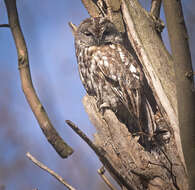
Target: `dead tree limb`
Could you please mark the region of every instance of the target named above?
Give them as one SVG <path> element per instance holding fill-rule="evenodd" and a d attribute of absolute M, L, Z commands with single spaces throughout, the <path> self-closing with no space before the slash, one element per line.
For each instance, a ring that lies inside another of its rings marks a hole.
<path fill-rule="evenodd" d="M 89 0 L 82 0 L 83 3 L 89 14 L 93 16 L 94 17 L 96 17 L 100 15 L 101 13 L 100 9 L 99 9 L 93 1 Z"/>
<path fill-rule="evenodd" d="M 161 156 L 145 151 L 143 147 L 139 144 L 137 139 L 132 137 L 125 125 L 118 121 L 114 113 L 110 110 L 106 110 L 104 117 L 97 111 L 96 102 L 94 98 L 87 95 L 83 98 L 83 102 L 85 109 L 89 116 L 90 120 L 96 128 L 97 132 L 95 135 L 95 145 L 102 148 L 105 152 L 105 156 L 112 165 L 115 170 L 120 174 L 117 177 L 104 162 L 100 159 L 105 167 L 119 184 L 119 185 L 124 186 L 128 189 L 130 188 L 123 184 L 122 184 L 119 176 L 122 176 L 126 181 L 127 184 L 131 185 L 132 189 L 142 189 L 147 188 L 151 189 L 157 185 L 161 188 L 175 189 L 179 188 L 184 190 L 186 183 L 183 184 L 186 178 L 182 179 L 183 175 L 179 176 L 178 173 L 183 172 L 185 177 L 185 173 L 184 166 L 183 168 L 177 159 L 173 161 L 174 157 L 169 151 L 165 153 L 163 150 Z M 175 182 L 175 176 L 177 176 L 177 180 Z M 171 143 L 173 147 L 175 145 Z"/>
<path fill-rule="evenodd" d="M 18 66 L 20 73 L 20 77 L 21 81 L 22 89 L 27 100 L 44 134 L 49 142 L 60 156 L 64 158 L 68 157 L 73 152 L 72 148 L 67 145 L 59 135 L 53 126 L 49 119 L 49 118 L 34 89 L 31 77 L 28 57 L 28 53 L 26 45 L 22 31 L 20 26 L 16 5 L 16 0 L 5 0 L 5 4 L 7 9 L 9 24 L 15 43 L 17 49 L 18 59 Z"/>
<path fill-rule="evenodd" d="M 99 146 L 94 143 L 76 126 L 72 121 L 66 120 L 66 123 L 82 138 L 96 154 L 98 156 L 100 160 L 103 164 L 103 165 L 116 177 L 114 178 L 119 180 L 121 185 L 125 186 L 126 188 L 130 190 L 134 190 L 135 189 L 134 185 L 133 185 L 126 180 L 126 176 L 120 174 L 120 171 L 116 170 L 119 168 L 116 168 L 114 163 L 112 163 L 112 159 L 110 159 L 109 155 L 107 155 L 103 147 L 101 146 Z M 101 126 L 102 125 L 102 121 L 98 121 L 96 122 L 101 122 Z"/>
<path fill-rule="evenodd" d="M 191 56 L 189 47 L 187 30 L 185 24 L 182 8 L 181 1 L 175 0 L 170 1 L 168 0 L 163 0 L 163 2 L 167 24 L 168 32 L 170 40 L 172 54 L 174 62 L 174 65 L 176 76 L 177 100 L 179 101 L 178 108 L 179 124 L 181 132 L 181 136 L 184 154 L 189 174 L 190 179 L 190 183 L 191 189 L 195 189 L 195 181 L 194 183 L 195 175 L 195 162 L 194 164 L 195 156 L 195 135 L 194 137 L 195 131 L 195 95 L 192 90 L 193 84 L 193 76 Z"/>
<path fill-rule="evenodd" d="M 157 18 L 161 17 L 160 16 L 160 12 L 162 0 L 152 0 L 150 11 L 151 14 Z"/>

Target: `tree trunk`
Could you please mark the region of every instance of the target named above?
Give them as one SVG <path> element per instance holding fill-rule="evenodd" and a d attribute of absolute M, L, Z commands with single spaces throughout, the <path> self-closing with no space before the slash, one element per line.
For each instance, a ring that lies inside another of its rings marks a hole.
<path fill-rule="evenodd" d="M 173 58 L 176 77 L 177 98 L 179 103 L 178 106 L 178 113 L 180 130 L 182 135 L 181 136 L 182 144 L 185 158 L 189 174 L 190 184 L 190 189 L 195 189 L 195 185 L 194 181 L 195 177 L 195 162 L 194 164 L 195 156 L 195 135 L 194 137 L 195 131 L 195 98 L 194 94 L 192 90 L 193 80 L 193 74 L 191 60 L 191 56 L 189 47 L 187 30 L 186 29 L 182 10 L 181 1 L 175 0 L 169 1 L 171 0 L 163 0 L 165 13 L 167 24 L 170 41 Z"/>

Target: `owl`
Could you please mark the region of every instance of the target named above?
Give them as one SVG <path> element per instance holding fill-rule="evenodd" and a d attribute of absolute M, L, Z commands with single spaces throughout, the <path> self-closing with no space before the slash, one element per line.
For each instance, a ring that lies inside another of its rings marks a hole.
<path fill-rule="evenodd" d="M 149 113 L 151 110 L 150 106 L 146 108 L 148 104 L 145 95 L 143 91 L 144 77 L 141 67 L 131 53 L 124 48 L 123 43 L 123 38 L 116 28 L 114 24 L 107 19 L 102 17 L 98 17 L 94 18 L 87 18 L 80 24 L 74 33 L 76 54 L 79 70 L 80 78 L 88 94 L 96 99 L 98 110 L 103 114 L 106 109 L 111 109 L 122 123 L 123 122 L 131 133 L 148 133 L 148 129 L 144 129 L 140 126 L 147 125 L 148 120 L 147 117 L 147 109 Z"/>
<path fill-rule="evenodd" d="M 88 94 L 96 99 L 97 103 L 97 107 L 101 113 L 104 113 L 105 109 L 111 109 L 116 115 L 120 121 L 127 125 L 128 129 L 132 132 L 140 131 L 140 123 L 139 121 L 140 115 L 142 87 L 143 74 L 139 65 L 133 56 L 127 51 L 123 45 L 123 40 L 121 35 L 116 28 L 114 24 L 107 19 L 102 17 L 97 17 L 95 18 L 89 18 L 84 20 L 78 27 L 74 35 L 75 37 L 75 46 L 80 78 Z"/>

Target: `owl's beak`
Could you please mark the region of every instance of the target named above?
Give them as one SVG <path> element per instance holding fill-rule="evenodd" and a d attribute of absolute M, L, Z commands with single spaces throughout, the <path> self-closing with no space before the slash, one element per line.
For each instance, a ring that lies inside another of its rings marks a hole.
<path fill-rule="evenodd" d="M 100 45 L 101 39 L 99 38 L 97 38 L 97 45 L 100 46 L 101 44 Z"/>
<path fill-rule="evenodd" d="M 102 36 L 98 35 L 96 38 L 97 44 L 98 46 L 102 45 Z"/>

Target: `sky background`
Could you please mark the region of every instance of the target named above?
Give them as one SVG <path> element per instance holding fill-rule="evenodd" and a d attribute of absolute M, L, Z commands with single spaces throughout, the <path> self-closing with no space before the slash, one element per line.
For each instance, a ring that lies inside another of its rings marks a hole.
<path fill-rule="evenodd" d="M 40 128 L 26 101 L 22 91 L 20 81 L 17 63 L 17 57 L 15 45 L 10 30 L 6 28 L 0 28 L 0 190 L 5 186 L 7 190 L 24 190 L 36 188 L 40 190 L 65 189 L 63 185 L 29 161 L 25 156 L 26 152 L 30 152 L 34 156 L 62 176 L 73 186 L 79 190 L 101 190 L 108 189 L 97 174 L 97 170 L 101 165 L 96 156 L 88 147 L 65 123 L 66 119 L 72 120 L 91 138 L 93 138 L 94 128 L 90 123 L 81 101 L 85 93 L 78 74 L 74 48 L 74 40 L 70 29 L 67 22 L 71 21 L 77 25 L 85 18 L 89 16 L 81 2 L 77 0 L 60 0 L 56 1 L 50 0 L 35 0 L 31 1 L 17 0 L 17 4 L 20 21 L 27 45 L 29 54 L 31 73 L 34 85 L 38 95 L 56 129 L 69 145 L 71 145 L 75 151 L 73 155 L 67 159 L 61 159 L 47 141 Z M 187 27 L 189 34 L 189 39 L 192 52 L 192 60 L 195 61 L 194 45 L 195 37 L 193 36 L 195 28 L 195 12 L 194 14 L 195 2 L 192 0 L 183 0 L 183 8 Z M 3 0 L 0 0 L 0 24 L 8 23 L 7 16 Z M 166 28 L 163 33 L 163 39 L 170 50 Z M 148 9 L 150 2 L 149 0 L 143 0 L 141 4 Z M 163 13 L 161 18 L 165 21 Z"/>

